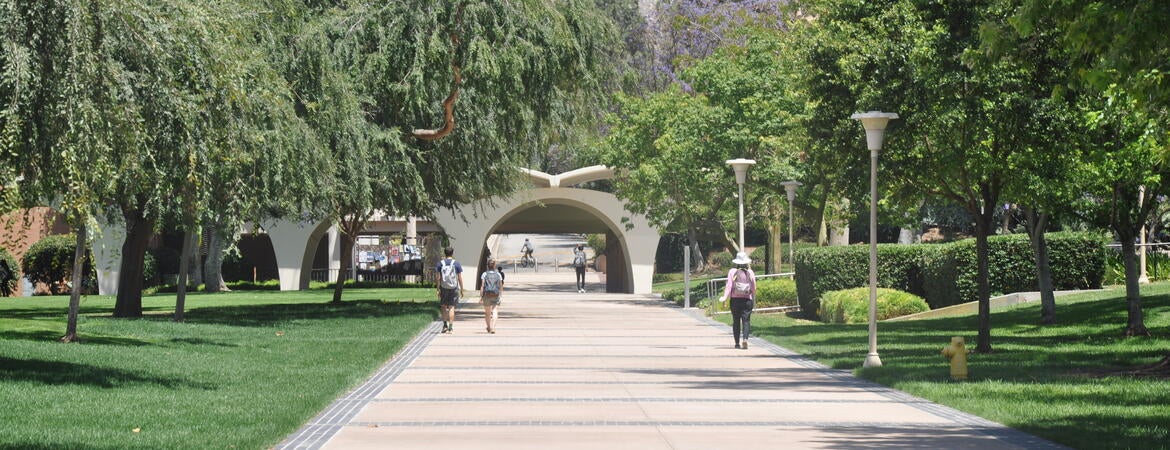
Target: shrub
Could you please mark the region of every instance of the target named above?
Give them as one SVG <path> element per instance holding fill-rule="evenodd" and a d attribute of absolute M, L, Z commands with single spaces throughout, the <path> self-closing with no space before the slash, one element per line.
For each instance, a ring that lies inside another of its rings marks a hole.
<path fill-rule="evenodd" d="M 791 279 L 768 278 L 758 281 L 755 308 L 783 306 L 795 306 L 798 304 L 796 282 Z"/>
<path fill-rule="evenodd" d="M 763 274 L 766 270 L 767 250 L 767 246 L 761 246 L 755 248 L 749 255 L 752 261 L 751 266 L 752 270 L 758 274 Z"/>
<path fill-rule="evenodd" d="M 664 299 L 672 302 L 680 306 L 685 304 L 684 288 L 680 287 L 664 291 L 662 295 Z M 705 299 L 707 295 L 705 283 L 696 282 L 692 282 L 691 289 L 691 298 L 692 306 L 696 306 L 701 299 Z"/>
<path fill-rule="evenodd" d="M 785 306 L 798 306 L 796 284 L 794 280 L 785 278 L 767 278 L 758 280 L 754 308 Z M 724 292 L 720 291 L 707 303 L 701 302 L 697 304 L 707 309 L 709 314 L 729 310 L 730 302 L 720 303 L 717 298 Z M 700 295 L 706 295 L 704 290 Z M 693 293 L 692 302 L 695 298 Z"/>
<path fill-rule="evenodd" d="M 826 292 L 868 286 L 869 245 L 844 246 L 802 248 L 795 252 L 795 266 L 798 295 L 802 312 L 806 317 L 814 318 L 819 308 L 816 301 Z M 878 244 L 878 286 L 907 292 L 921 296 L 924 292 L 921 264 L 922 254 L 934 250 L 935 244 L 900 245 L 896 244 Z"/>
<path fill-rule="evenodd" d="M 593 249 L 595 256 L 600 256 L 605 254 L 607 246 L 605 234 L 588 234 L 586 237 L 586 245 L 592 249 Z"/>
<path fill-rule="evenodd" d="M 18 281 L 21 277 L 20 267 L 13 256 L 6 250 L 0 247 L 0 260 L 4 265 L 0 267 L 0 296 L 8 296 L 14 294 Z"/>
<path fill-rule="evenodd" d="M 974 238 L 940 246 L 938 251 L 924 255 L 922 263 L 926 281 L 924 285 L 926 297 L 933 309 L 978 300 L 977 283 L 977 261 Z M 1054 288 L 1058 290 L 1100 288 L 1105 272 L 1105 236 L 1093 233 L 1048 233 L 1046 236 Z M 1014 292 L 1035 291 L 1038 286 L 1034 255 L 1027 235 L 1015 234 L 988 237 L 990 288 L 992 295 Z"/>
<path fill-rule="evenodd" d="M 21 270 L 29 280 L 35 283 L 43 283 L 49 286 L 51 291 L 55 293 L 62 293 L 67 291 L 65 283 L 71 280 L 76 238 L 74 234 L 47 236 L 30 247 L 24 256 L 21 265 Z M 88 290 L 97 286 L 96 277 L 92 262 L 92 254 L 87 250 L 83 266 L 83 290 Z"/>
<path fill-rule="evenodd" d="M 832 291 L 822 294 L 820 316 L 825 323 L 868 323 L 869 308 L 869 287 L 842 290 Z M 930 310 L 926 301 L 919 297 L 909 293 L 891 289 L 879 288 L 877 292 L 877 320 L 883 320 Z"/>
<path fill-rule="evenodd" d="M 729 252 L 722 252 L 714 253 L 710 255 L 709 263 L 714 267 L 725 270 L 729 269 L 733 266 L 732 261 L 734 259 L 734 255 Z"/>

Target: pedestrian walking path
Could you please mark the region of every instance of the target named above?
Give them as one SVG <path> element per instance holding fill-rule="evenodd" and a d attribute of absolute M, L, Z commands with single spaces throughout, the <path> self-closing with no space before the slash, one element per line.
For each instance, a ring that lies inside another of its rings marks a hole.
<path fill-rule="evenodd" d="M 1061 448 L 1052 443 L 973 416 L 858 379 L 843 371 L 833 370 L 754 337 L 748 350 L 735 349 L 727 327 L 648 296 L 567 292 L 569 282 L 565 292 L 506 291 L 496 334 L 486 333 L 478 303 L 463 304 L 452 334 L 440 334 L 437 321 L 361 386 L 340 399 L 277 448 L 376 449 L 578 449 L 863 448 Z"/>

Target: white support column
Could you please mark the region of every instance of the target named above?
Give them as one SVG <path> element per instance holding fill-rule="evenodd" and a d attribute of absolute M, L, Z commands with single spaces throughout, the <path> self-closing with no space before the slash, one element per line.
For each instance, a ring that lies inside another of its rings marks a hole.
<path fill-rule="evenodd" d="M 340 234 L 339 229 L 335 226 L 331 226 L 326 235 L 329 259 L 327 266 L 328 270 L 327 279 L 330 282 L 335 282 L 338 280 L 341 263 L 341 257 Z"/>
<path fill-rule="evenodd" d="M 320 229 L 320 234 L 314 232 L 321 226 L 314 222 L 294 222 L 285 220 L 267 219 L 262 221 L 261 225 L 268 234 L 274 249 L 282 291 L 300 290 L 308 287 L 308 275 L 306 264 L 311 263 L 316 247 L 308 248 L 314 234 L 322 235 L 326 232 Z"/>
<path fill-rule="evenodd" d="M 99 217 L 97 234 L 91 244 L 100 295 L 117 295 L 119 287 L 119 277 L 122 260 L 121 247 L 126 239 L 126 230 L 120 219 Z"/>

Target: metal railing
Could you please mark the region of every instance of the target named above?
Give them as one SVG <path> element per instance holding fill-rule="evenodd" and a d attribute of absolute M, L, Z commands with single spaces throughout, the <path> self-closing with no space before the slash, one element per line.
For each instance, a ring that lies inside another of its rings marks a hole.
<path fill-rule="evenodd" d="M 707 298 L 718 298 L 722 293 L 727 280 L 726 276 L 725 277 L 706 279 L 706 284 Z M 795 272 L 788 272 L 785 273 L 758 275 L 755 277 L 758 280 L 769 278 L 794 278 Z"/>
<path fill-rule="evenodd" d="M 434 270 L 431 268 L 424 268 L 422 275 L 412 274 L 394 274 L 375 271 L 369 271 L 357 270 L 357 282 L 388 283 L 402 283 L 427 282 L 434 279 Z M 339 279 L 339 274 L 341 281 L 349 281 L 352 277 L 352 271 L 348 270 L 340 274 L 338 269 L 323 269 L 319 268 L 310 270 L 310 281 L 329 283 Z"/>

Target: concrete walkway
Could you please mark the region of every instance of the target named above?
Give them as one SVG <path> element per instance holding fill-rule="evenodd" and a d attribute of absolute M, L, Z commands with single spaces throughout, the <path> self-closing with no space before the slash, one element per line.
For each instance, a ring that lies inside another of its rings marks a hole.
<path fill-rule="evenodd" d="M 440 323 L 433 324 L 364 384 L 337 401 L 277 448 L 378 449 L 592 449 L 895 448 L 1062 448 L 1049 442 L 915 397 L 854 378 L 847 372 L 832 370 L 756 338 L 748 351 L 735 349 L 727 327 L 666 304 L 654 297 L 573 292 L 571 274 L 560 274 L 558 279 L 516 274 L 507 281 L 531 288 L 505 293 L 497 335 L 486 334 L 478 303 L 462 304 L 453 334 L 439 334 Z"/>

